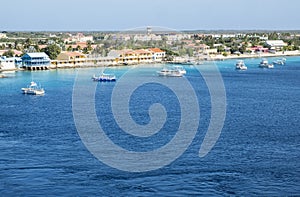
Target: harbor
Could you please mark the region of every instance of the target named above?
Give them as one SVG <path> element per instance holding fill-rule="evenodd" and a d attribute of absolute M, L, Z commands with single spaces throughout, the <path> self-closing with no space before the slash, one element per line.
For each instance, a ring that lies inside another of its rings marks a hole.
<path fill-rule="evenodd" d="M 101 68 L 42 70 L 31 72 L 15 72 L 13 77 L 0 79 L 0 102 L 5 104 L 0 105 L 1 114 L 0 135 L 0 150 L 6 167 L 2 166 L 0 171 L 7 188 L 16 189 L 28 194 L 34 195 L 45 189 L 48 194 L 76 194 L 80 195 L 85 193 L 106 195 L 108 191 L 133 195 L 141 192 L 139 188 L 128 189 L 120 186 L 130 185 L 155 190 L 161 190 L 166 187 L 161 185 L 167 179 L 173 179 L 176 184 L 170 188 L 167 194 L 172 194 L 171 190 L 180 190 L 183 184 L 195 184 L 195 178 L 198 184 L 188 190 L 189 194 L 195 193 L 200 189 L 207 192 L 218 192 L 215 184 L 219 184 L 221 179 L 224 190 L 242 194 L 246 190 L 252 194 L 262 187 L 270 192 L 276 193 L 278 189 L 290 193 L 296 190 L 293 185 L 298 184 L 297 174 L 293 168 L 283 168 L 282 161 L 289 161 L 290 166 L 298 166 L 298 152 L 296 151 L 298 143 L 298 112 L 300 57 L 287 57 L 286 66 L 277 66 L 273 69 L 262 69 L 258 67 L 261 58 L 243 60 L 248 69 L 242 72 L 235 70 L 235 59 L 216 62 L 222 76 L 227 93 L 227 114 L 222 133 L 215 147 L 205 159 L 201 159 L 197 155 L 202 136 L 198 134 L 187 152 L 181 157 L 168 166 L 158 171 L 148 172 L 137 174 L 120 171 L 112 168 L 98 161 L 86 149 L 77 133 L 72 114 L 72 95 L 77 72 L 81 73 L 84 77 L 78 82 L 88 89 L 92 85 L 97 85 L 95 92 L 95 108 L 102 127 L 114 140 L 127 149 L 152 150 L 172 139 L 174 133 L 171 131 L 177 129 L 180 118 L 177 98 L 166 88 L 152 84 L 142 86 L 133 93 L 130 104 L 132 116 L 139 121 L 147 121 L 147 116 L 140 113 L 154 102 L 160 101 L 167 111 L 173 113 L 167 119 L 166 126 L 160 132 L 146 140 L 138 137 L 129 137 L 118 128 L 110 108 L 111 94 L 118 81 L 129 69 L 134 69 L 137 75 L 129 76 L 126 81 L 134 81 L 138 75 L 148 78 L 152 77 L 159 81 L 171 81 L 178 88 L 185 78 L 189 80 L 200 100 L 201 114 L 202 123 L 198 129 L 199 134 L 206 131 L 210 115 L 210 96 L 206 85 L 199 73 L 194 66 L 184 65 L 186 72 L 185 77 L 175 78 L 158 77 L 156 72 L 167 65 L 144 64 L 139 67 L 131 66 L 109 67 L 105 69 L 105 73 L 114 73 L 117 78 L 117 82 L 107 83 L 98 83 L 91 80 L 91 75 L 100 73 Z M 22 95 L 20 90 L 33 80 L 42 84 L 45 90 L 45 96 Z M 69 185 L 71 180 L 80 180 L 72 182 L 72 189 L 61 188 L 60 185 Z M 201 186 L 208 179 L 214 184 Z M 180 174 L 180 179 L 174 178 L 175 174 Z M 26 184 L 30 191 L 21 186 Z M 22 182 L 17 187 L 14 182 Z M 88 179 L 88 185 L 82 185 Z M 269 62 L 277 59 L 268 58 Z M 276 189 L 269 185 L 277 185 Z M 280 180 L 285 175 L 285 181 Z M 28 177 L 24 183 L 23 177 Z M 240 183 L 238 187 L 231 187 Z M 4 194 L 9 194 L 7 189 Z"/>

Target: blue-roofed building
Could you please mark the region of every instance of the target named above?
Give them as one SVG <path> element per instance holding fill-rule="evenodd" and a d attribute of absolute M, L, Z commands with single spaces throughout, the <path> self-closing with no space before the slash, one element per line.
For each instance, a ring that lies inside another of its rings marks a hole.
<path fill-rule="evenodd" d="M 27 53 L 21 57 L 22 61 L 22 67 L 28 70 L 45 70 L 49 68 L 50 64 L 50 59 L 48 55 L 46 53 L 42 52 L 37 52 L 39 53 Z"/>

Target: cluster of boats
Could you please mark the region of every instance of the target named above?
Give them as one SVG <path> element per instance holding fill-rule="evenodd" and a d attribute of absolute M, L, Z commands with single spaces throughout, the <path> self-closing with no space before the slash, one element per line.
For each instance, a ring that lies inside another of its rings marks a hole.
<path fill-rule="evenodd" d="M 272 64 L 268 62 L 269 61 L 265 58 L 263 58 L 259 64 L 259 67 L 262 68 L 270 68 L 270 69 L 274 68 L 274 64 L 281 65 L 285 65 L 286 59 L 284 58 L 273 61 L 273 63 Z M 239 70 L 247 70 L 247 66 L 245 64 L 243 60 L 238 60 L 236 63 L 236 69 Z"/>
<path fill-rule="evenodd" d="M 184 66 L 175 65 L 173 66 L 165 67 L 163 68 L 159 71 L 157 71 L 158 76 L 169 77 L 181 77 L 185 75 L 187 71 L 182 67 Z M 39 95 L 43 95 L 45 94 L 45 90 L 39 85 L 36 82 L 32 81 L 31 82 L 26 88 L 21 88 L 21 89 L 24 94 Z M 93 81 L 106 82 L 111 82 L 116 81 L 116 75 L 112 74 L 101 73 L 99 76 L 93 75 L 92 79 Z M 259 65 L 260 68 L 274 68 L 274 64 L 281 65 L 285 65 L 286 59 L 284 58 L 273 61 L 273 64 L 270 64 L 266 58 L 262 59 Z M 235 66 L 237 70 L 247 70 L 247 66 L 245 64 L 243 60 L 238 60 Z M 1 77 L 5 77 L 3 76 L 1 75 Z"/>
<path fill-rule="evenodd" d="M 157 73 L 159 76 L 168 77 L 181 77 L 186 74 L 186 70 L 182 67 L 184 66 L 172 66 L 170 67 L 166 67 L 162 68 L 159 72 L 158 70 Z"/>

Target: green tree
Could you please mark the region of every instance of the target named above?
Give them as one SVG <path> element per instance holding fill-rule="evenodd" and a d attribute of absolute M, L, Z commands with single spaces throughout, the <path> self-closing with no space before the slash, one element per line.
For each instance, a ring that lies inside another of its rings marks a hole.
<path fill-rule="evenodd" d="M 67 49 L 67 51 L 72 51 L 73 50 L 72 45 L 69 45 Z"/>
<path fill-rule="evenodd" d="M 51 44 L 53 45 L 50 45 L 43 49 L 43 53 L 44 51 L 49 57 L 49 58 L 53 60 L 57 58 L 57 57 L 60 53 L 61 52 L 61 48 L 57 45 L 55 44 Z"/>

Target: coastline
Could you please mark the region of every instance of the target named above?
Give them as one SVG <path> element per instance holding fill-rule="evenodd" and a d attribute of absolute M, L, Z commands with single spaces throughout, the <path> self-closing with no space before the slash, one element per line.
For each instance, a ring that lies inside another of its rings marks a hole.
<path fill-rule="evenodd" d="M 283 52 L 269 53 L 251 54 L 246 54 L 234 55 L 230 55 L 226 56 L 220 55 L 209 56 L 210 59 L 207 59 L 207 61 L 211 60 L 214 61 L 219 60 L 236 59 L 240 59 L 255 58 L 259 58 L 276 57 L 293 56 L 300 56 L 300 51 L 298 50 L 296 51 L 287 51 Z"/>
<path fill-rule="evenodd" d="M 300 56 L 300 51 L 298 50 L 296 51 L 290 51 L 271 53 L 250 54 L 229 55 L 228 56 L 218 55 L 210 55 L 204 58 L 199 59 L 202 61 L 223 61 L 231 59 L 238 59 L 259 58 L 275 57 L 294 56 Z M 109 67 L 124 66 L 141 65 L 138 63 L 134 63 L 132 64 L 96 64 L 98 65 L 93 64 L 79 65 L 60 67 L 50 66 L 45 70 L 65 69 L 72 69 L 77 68 L 82 69 L 86 68 Z M 186 61 L 181 62 L 175 61 L 168 61 L 164 62 L 152 62 L 146 63 L 149 64 L 162 64 L 166 63 L 177 64 L 184 64 L 185 62 Z M 18 68 L 14 69 L 0 70 L 0 74 L 1 72 L 10 71 L 26 71 L 26 69 L 22 68 Z M 141 64 L 146 64 L 145 62 Z"/>

